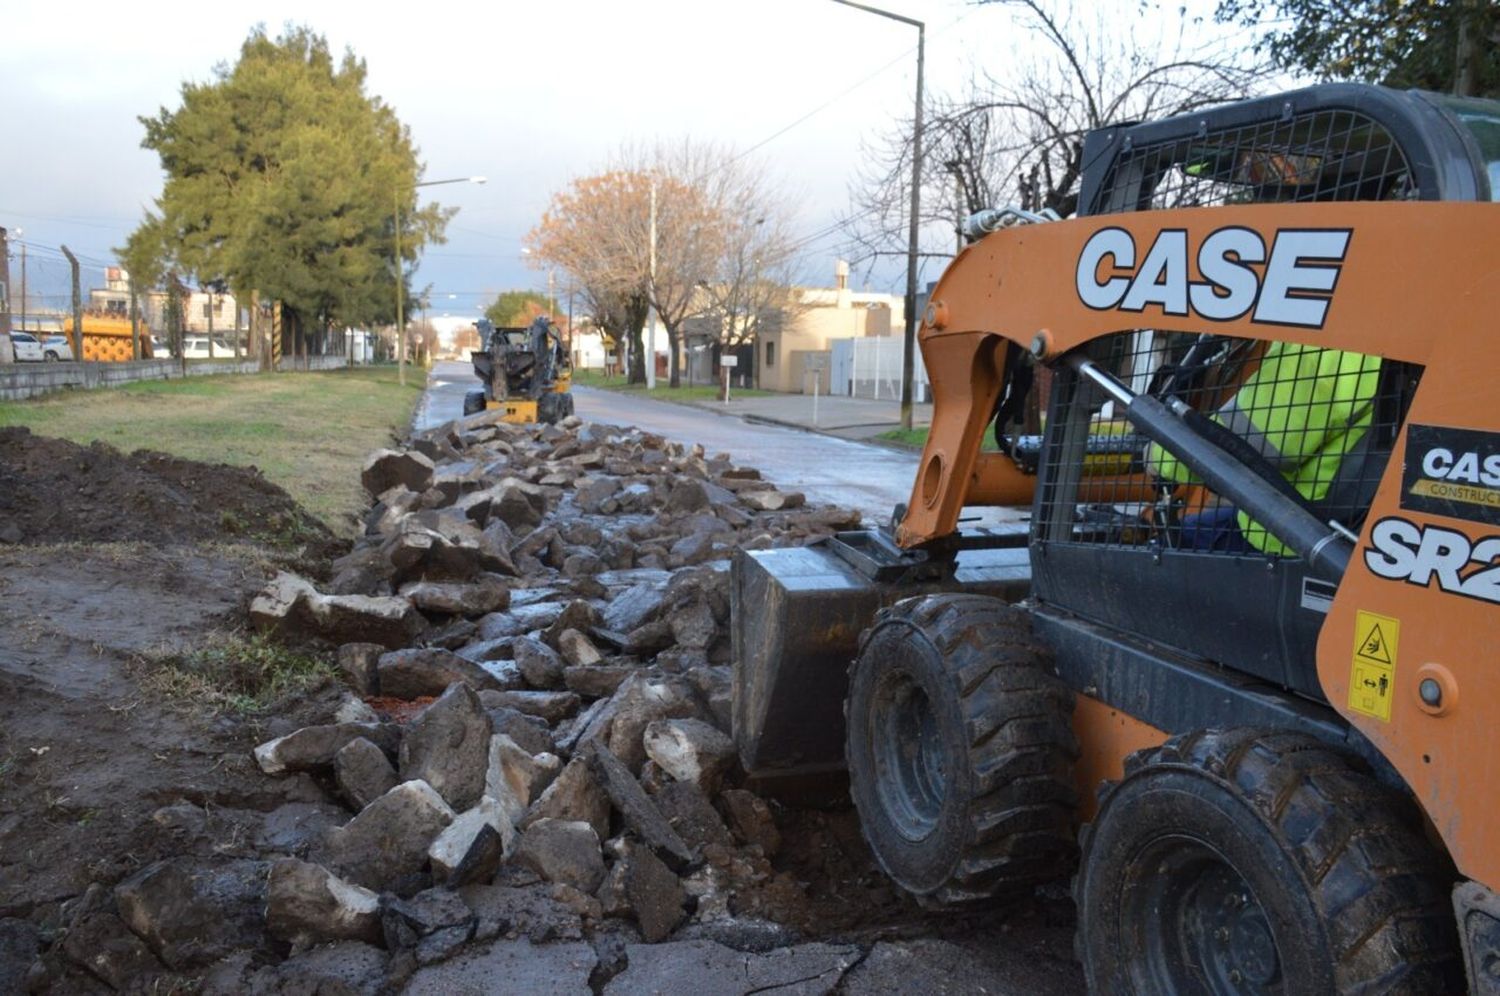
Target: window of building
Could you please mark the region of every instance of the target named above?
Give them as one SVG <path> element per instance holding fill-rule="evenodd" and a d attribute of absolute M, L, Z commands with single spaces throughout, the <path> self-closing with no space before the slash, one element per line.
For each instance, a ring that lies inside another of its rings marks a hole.
<path fill-rule="evenodd" d="M 765 365 L 772 368 L 775 364 L 775 342 L 767 342 L 765 350 Z"/>

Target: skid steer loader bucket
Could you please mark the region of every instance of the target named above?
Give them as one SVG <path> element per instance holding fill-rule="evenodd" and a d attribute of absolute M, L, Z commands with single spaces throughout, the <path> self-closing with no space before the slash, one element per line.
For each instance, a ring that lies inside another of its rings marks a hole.
<path fill-rule="evenodd" d="M 761 780 L 805 779 L 838 773 L 844 767 L 844 701 L 850 665 L 857 653 L 860 637 L 880 608 L 905 598 L 941 591 L 965 591 L 1017 602 L 1029 591 L 1030 569 L 1024 532 L 1012 531 L 988 538 L 991 548 L 963 550 L 944 562 L 898 551 L 881 533 L 864 531 L 843 534 L 806 547 L 735 553 L 731 578 L 734 718 L 734 737 L 745 772 Z"/>

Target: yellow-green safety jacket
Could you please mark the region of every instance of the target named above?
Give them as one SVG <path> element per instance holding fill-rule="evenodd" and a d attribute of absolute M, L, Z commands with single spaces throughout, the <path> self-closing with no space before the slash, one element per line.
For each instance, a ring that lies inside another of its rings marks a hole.
<path fill-rule="evenodd" d="M 1238 392 L 1213 415 L 1214 419 L 1250 443 L 1308 500 L 1315 503 L 1326 495 L 1345 455 L 1358 444 L 1371 422 L 1374 399 L 1378 388 L 1380 358 L 1357 353 L 1286 343 L 1271 343 L 1258 369 L 1243 383 Z M 1150 445 L 1146 458 L 1148 467 L 1160 477 L 1180 483 L 1197 481 L 1191 471 L 1157 444 Z M 1287 549 L 1241 509 L 1236 520 L 1249 545 L 1266 553 L 1281 554 Z"/>

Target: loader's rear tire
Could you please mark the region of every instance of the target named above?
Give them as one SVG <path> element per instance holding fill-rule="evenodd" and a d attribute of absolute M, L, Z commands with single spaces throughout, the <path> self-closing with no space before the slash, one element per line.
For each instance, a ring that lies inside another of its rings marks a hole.
<path fill-rule="evenodd" d="M 975 595 L 931 595 L 902 601 L 882 611 L 862 639 L 846 702 L 846 748 L 851 794 L 860 815 L 862 831 L 883 871 L 902 888 L 934 904 L 975 900 L 1064 876 L 1072 869 L 1076 852 L 1073 823 L 1076 800 L 1072 766 L 1079 750 L 1071 727 L 1072 693 L 1054 673 L 1049 654 L 1034 641 L 1028 615 L 998 600 Z"/>
<path fill-rule="evenodd" d="M 466 392 L 463 403 L 463 415 L 468 416 L 484 411 L 486 406 L 484 390 Z"/>
<path fill-rule="evenodd" d="M 1416 809 L 1404 796 L 1376 781 L 1360 761 L 1308 736 L 1238 729 L 1185 734 L 1127 759 L 1124 779 L 1105 789 L 1096 821 L 1084 830 L 1082 863 L 1074 891 L 1079 913 L 1078 947 L 1091 992 L 1153 996 L 1160 993 L 1462 993 L 1463 975 L 1449 894 L 1453 871 L 1424 837 Z"/>

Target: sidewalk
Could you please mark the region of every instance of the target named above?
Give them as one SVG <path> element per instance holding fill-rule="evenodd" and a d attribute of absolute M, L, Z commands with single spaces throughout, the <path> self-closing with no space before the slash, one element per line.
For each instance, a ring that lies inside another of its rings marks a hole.
<path fill-rule="evenodd" d="M 675 402 L 712 411 L 799 429 L 817 431 L 857 441 L 867 441 L 900 425 L 900 405 L 898 400 L 858 398 L 821 395 L 815 400 L 811 394 L 780 394 L 771 396 L 739 397 L 732 394 L 730 403 L 707 400 L 684 400 Z M 932 404 L 915 404 L 913 408 L 913 424 L 920 427 L 931 424 Z"/>

